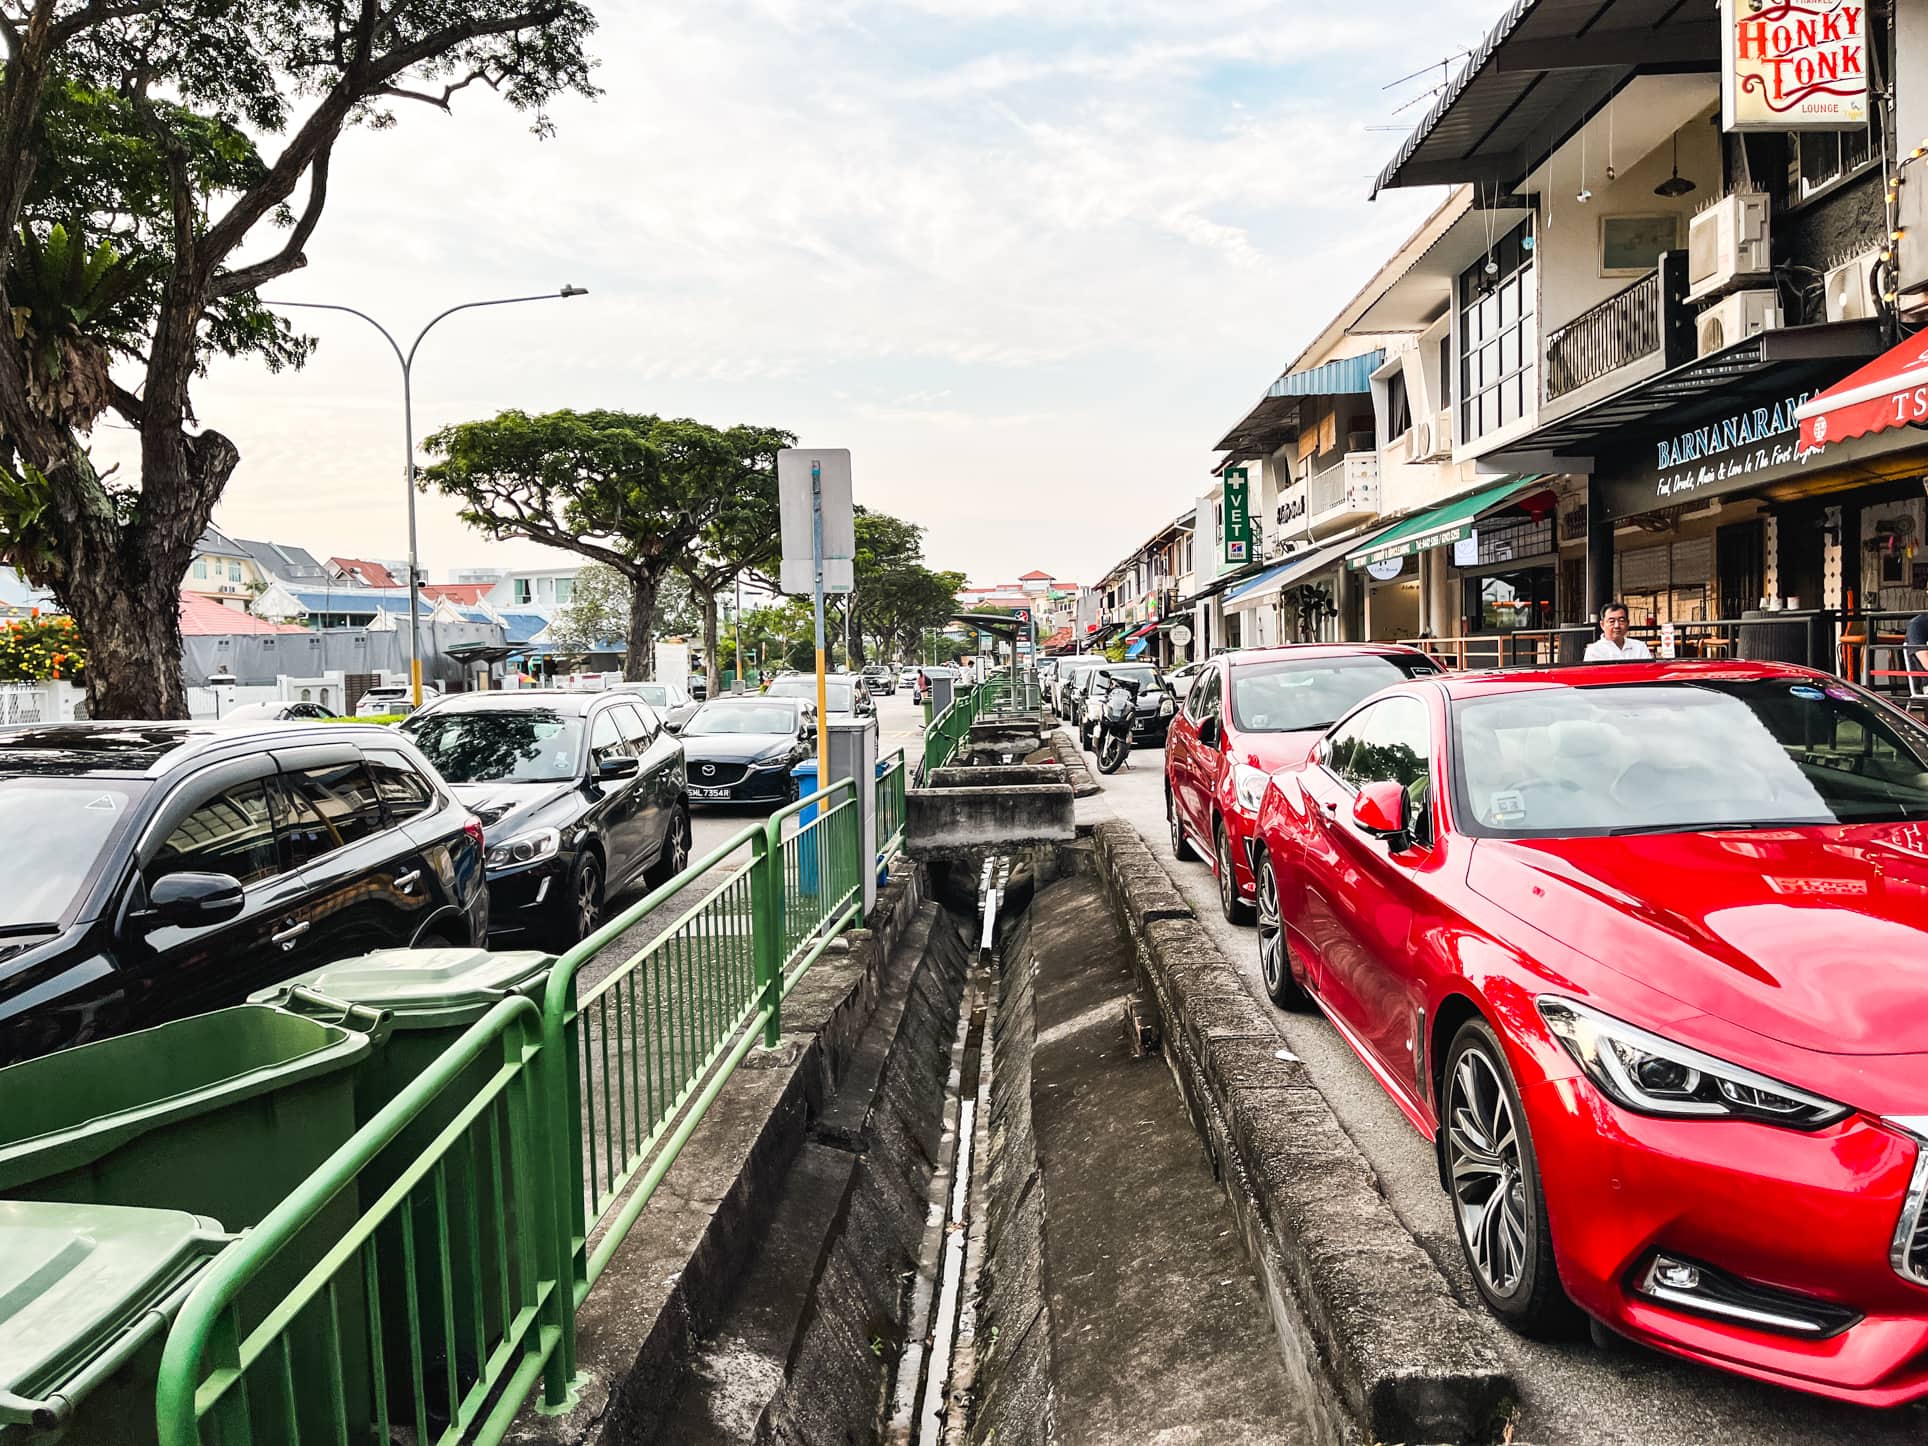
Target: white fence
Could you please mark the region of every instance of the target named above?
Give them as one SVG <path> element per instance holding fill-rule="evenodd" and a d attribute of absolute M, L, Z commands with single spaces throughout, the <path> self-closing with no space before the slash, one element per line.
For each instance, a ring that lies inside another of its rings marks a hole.
<path fill-rule="evenodd" d="M 315 702 L 338 714 L 349 712 L 359 699 L 346 696 L 345 675 L 337 670 L 317 677 L 279 676 L 273 684 L 236 684 L 214 687 L 189 685 L 186 690 L 190 718 L 199 721 L 214 720 L 241 705 L 262 702 L 295 701 Z"/>
<path fill-rule="evenodd" d="M 77 709 L 84 700 L 84 690 L 65 682 L 41 683 L 0 683 L 0 726 L 70 721 L 78 716 Z"/>

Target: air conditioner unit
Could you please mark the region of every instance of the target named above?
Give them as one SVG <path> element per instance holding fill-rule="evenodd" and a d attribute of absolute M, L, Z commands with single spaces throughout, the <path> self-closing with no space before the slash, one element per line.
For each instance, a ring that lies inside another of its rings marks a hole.
<path fill-rule="evenodd" d="M 1879 314 L 1874 297 L 1875 271 L 1879 261 L 1879 252 L 1873 250 L 1829 270 L 1826 276 L 1826 315 L 1829 322 L 1868 319 Z"/>
<path fill-rule="evenodd" d="M 1413 462 L 1421 461 L 1431 456 L 1433 448 L 1433 428 L 1429 421 L 1421 420 L 1415 422 L 1407 433 L 1407 460 Z"/>
<path fill-rule="evenodd" d="M 1765 277 L 1771 274 L 1769 200 L 1764 192 L 1744 191 L 1724 196 L 1692 217 L 1689 224 L 1689 300 L 1697 300 L 1729 290 L 1748 279 Z"/>
<path fill-rule="evenodd" d="M 1769 329 L 1778 329 L 1782 323 L 1777 293 L 1769 288 L 1732 293 L 1700 313 L 1696 321 L 1698 355 L 1704 357 L 1734 345 Z"/>

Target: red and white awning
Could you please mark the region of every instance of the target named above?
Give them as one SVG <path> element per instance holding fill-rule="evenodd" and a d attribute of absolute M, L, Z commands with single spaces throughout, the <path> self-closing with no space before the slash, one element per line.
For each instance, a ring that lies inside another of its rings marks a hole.
<path fill-rule="evenodd" d="M 1909 338 L 1827 390 L 1812 397 L 1797 409 L 1802 452 L 1901 426 L 1928 426 L 1928 332 Z"/>

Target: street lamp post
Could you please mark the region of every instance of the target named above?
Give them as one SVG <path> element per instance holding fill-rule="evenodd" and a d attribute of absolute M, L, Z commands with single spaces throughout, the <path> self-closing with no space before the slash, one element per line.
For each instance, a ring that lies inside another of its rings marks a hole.
<path fill-rule="evenodd" d="M 586 288 L 566 284 L 556 292 L 468 302 L 448 308 L 431 319 L 416 336 L 405 352 L 390 331 L 369 314 L 347 305 L 262 299 L 266 305 L 277 307 L 329 310 L 354 315 L 374 326 L 392 348 L 401 367 L 404 394 L 405 450 L 404 478 L 407 497 L 410 665 L 413 708 L 419 709 L 422 703 L 422 671 L 419 634 L 419 610 L 420 596 L 412 408 L 412 367 L 417 349 L 428 333 L 444 318 L 464 310 L 551 299 L 564 299 L 588 294 Z"/>

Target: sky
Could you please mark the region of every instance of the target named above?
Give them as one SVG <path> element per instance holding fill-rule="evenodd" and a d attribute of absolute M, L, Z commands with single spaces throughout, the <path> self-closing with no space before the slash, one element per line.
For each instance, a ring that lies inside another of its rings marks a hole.
<path fill-rule="evenodd" d="M 352 130 L 341 140 L 307 267 L 263 289 L 267 297 L 352 304 L 407 341 L 446 305 L 583 285 L 590 295 L 466 312 L 442 322 L 422 344 L 413 375 L 416 434 L 512 408 L 607 407 L 788 428 L 804 445 L 852 449 L 857 501 L 924 525 L 927 561 L 994 583 L 1036 568 L 1089 583 L 1204 490 L 1219 438 L 1441 198 L 1430 190 L 1366 198 L 1385 160 L 1426 110 L 1427 78 L 1387 85 L 1476 43 L 1502 7 L 1489 0 L 622 0 L 597 5 L 600 98 L 555 106 L 553 139 L 479 87 L 458 95 L 452 114 L 404 104 L 393 130 Z M 305 370 L 271 375 L 255 361 L 219 362 L 194 391 L 198 417 L 234 439 L 243 457 L 215 519 L 230 534 L 303 545 L 318 555 L 406 556 L 400 368 L 378 333 L 354 316 L 306 313 L 320 350 Z M 420 558 L 432 579 L 461 568 L 563 562 L 535 544 L 487 541 L 432 494 L 419 499 Z M 104 424 L 94 440 L 100 461 L 134 463 L 128 434 Z"/>

